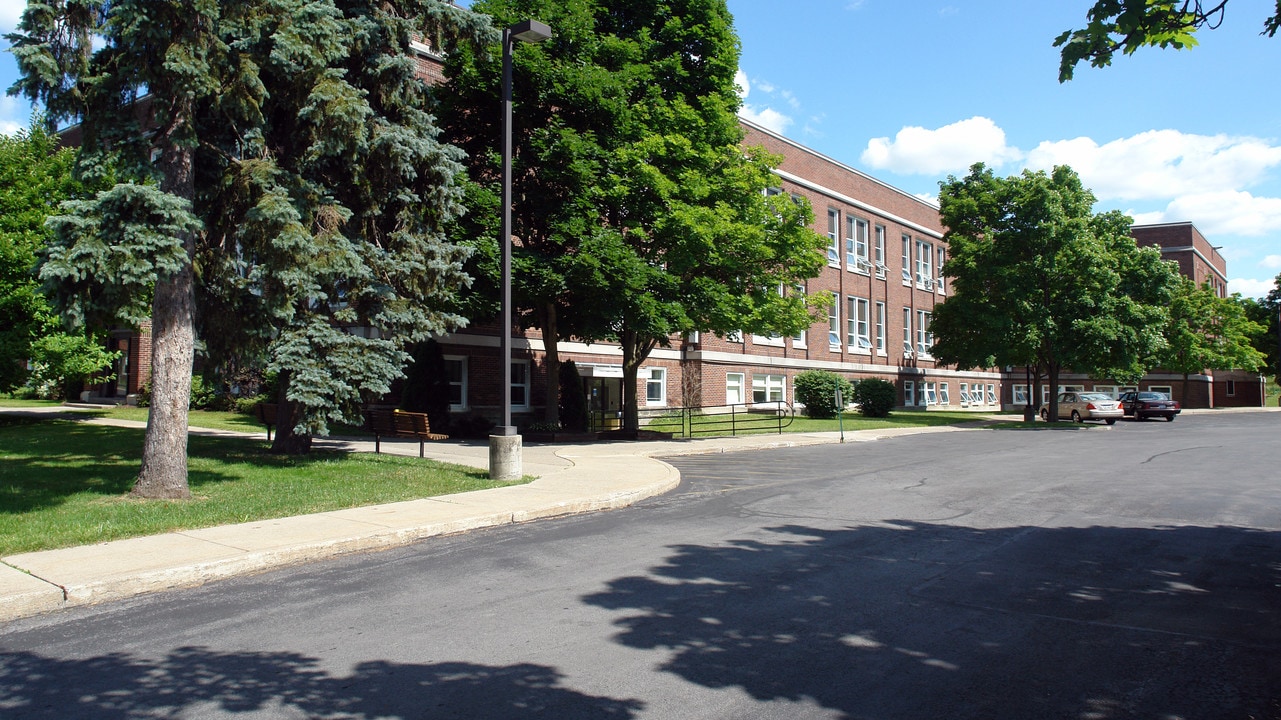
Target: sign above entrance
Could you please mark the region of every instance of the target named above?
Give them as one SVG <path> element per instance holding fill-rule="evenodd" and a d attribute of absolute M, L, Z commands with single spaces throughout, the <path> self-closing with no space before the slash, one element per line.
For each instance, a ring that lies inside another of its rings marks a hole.
<path fill-rule="evenodd" d="M 576 365 L 579 375 L 583 377 L 608 378 L 620 378 L 624 377 L 623 369 L 622 365 L 577 364 Z"/>

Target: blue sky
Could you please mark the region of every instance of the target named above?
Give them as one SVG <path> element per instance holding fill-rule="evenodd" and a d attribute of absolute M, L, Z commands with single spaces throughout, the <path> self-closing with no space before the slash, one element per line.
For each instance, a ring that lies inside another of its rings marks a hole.
<path fill-rule="evenodd" d="M 1057 83 L 1058 55 L 1050 42 L 1064 29 L 1080 27 L 1091 1 L 961 0 L 727 0 L 742 42 L 741 83 L 745 88 L 744 116 L 913 194 L 933 197 L 948 174 L 962 175 L 979 160 L 1005 175 L 1062 164 L 1073 166 L 1100 199 L 1096 210 L 1121 209 L 1142 223 L 1192 221 L 1227 258 L 1230 289 L 1251 297 L 1264 296 L 1281 270 L 1281 105 L 1274 99 L 1275 75 L 1281 64 L 1281 37 L 1270 39 L 1258 35 L 1271 4 L 1265 0 L 1234 0 L 1220 29 L 1200 33 L 1200 47 L 1183 51 L 1144 49 L 1101 70 L 1081 65 L 1072 83 Z M 23 100 L 0 98 L 0 132 L 25 126 L 29 112 Z M 25 1 L 0 0 L 0 31 L 11 31 Z M 0 56 L 0 83 L 8 88 L 16 73 L 11 55 Z"/>

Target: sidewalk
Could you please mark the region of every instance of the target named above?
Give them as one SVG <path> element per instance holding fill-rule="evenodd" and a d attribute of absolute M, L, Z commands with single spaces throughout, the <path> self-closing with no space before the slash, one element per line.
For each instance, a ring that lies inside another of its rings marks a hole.
<path fill-rule="evenodd" d="M 0 622 L 66 608 L 125 598 L 144 593 L 200 585 L 206 582 L 349 553 L 386 549 L 409 544 L 425 538 L 538 519 L 620 508 L 675 489 L 681 480 L 677 470 L 657 457 L 837 443 L 841 437 L 837 432 L 656 441 L 525 445 L 523 456 L 524 472 L 538 478 L 529 484 L 423 499 L 108 542 L 93 545 L 0 557 Z M 428 443 L 427 458 L 478 468 L 488 468 L 488 446 L 484 442 L 450 441 Z M 846 443 L 915 434 L 963 431 L 971 428 L 944 426 L 845 432 Z M 338 439 L 317 440 L 317 446 L 372 453 L 373 442 Z M 417 456 L 418 442 L 383 440 L 383 452 Z M 194 435 L 246 436 L 242 433 L 191 428 Z M 64 407 L 32 410 L 3 409 L 13 414 L 65 412 Z M 93 419 L 87 422 L 139 427 L 144 423 Z"/>

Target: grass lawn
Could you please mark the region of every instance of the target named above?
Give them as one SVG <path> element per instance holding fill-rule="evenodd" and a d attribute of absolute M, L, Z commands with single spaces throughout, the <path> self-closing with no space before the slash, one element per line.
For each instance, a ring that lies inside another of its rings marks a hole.
<path fill-rule="evenodd" d="M 0 555 L 70 546 L 178 530 L 281 517 L 441 495 L 506 485 L 490 481 L 484 471 L 409 457 L 316 451 L 301 457 L 270 455 L 264 440 L 191 437 L 189 441 L 189 481 L 194 498 L 184 501 L 148 501 L 127 498 L 140 462 L 143 430 L 60 421 L 38 421 L 0 417 Z"/>

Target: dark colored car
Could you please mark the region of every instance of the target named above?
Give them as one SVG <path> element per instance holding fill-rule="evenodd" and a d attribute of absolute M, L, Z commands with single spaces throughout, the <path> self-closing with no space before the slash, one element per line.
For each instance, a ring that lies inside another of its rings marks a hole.
<path fill-rule="evenodd" d="M 1163 417 L 1168 421 L 1173 421 L 1181 410 L 1180 404 L 1164 393 L 1145 391 L 1141 392 L 1129 391 L 1121 394 L 1119 400 L 1124 416 L 1132 416 L 1139 421 L 1152 417 Z"/>

